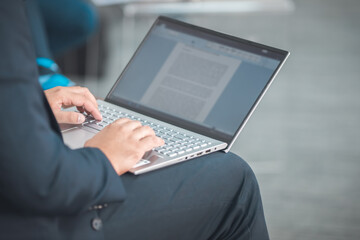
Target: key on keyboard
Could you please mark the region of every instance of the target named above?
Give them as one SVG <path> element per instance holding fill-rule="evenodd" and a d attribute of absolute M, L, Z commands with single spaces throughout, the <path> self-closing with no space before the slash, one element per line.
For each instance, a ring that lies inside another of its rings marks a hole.
<path fill-rule="evenodd" d="M 83 125 L 93 128 L 97 130 L 101 130 L 108 125 L 120 118 L 128 118 L 134 120 L 140 121 L 144 125 L 148 125 L 154 130 L 155 134 L 164 140 L 165 144 L 163 146 L 153 149 L 157 152 L 172 157 L 183 154 L 190 151 L 198 149 L 201 147 L 205 147 L 212 143 L 195 137 L 172 129 L 164 126 L 159 125 L 130 114 L 121 112 L 121 111 L 107 107 L 108 106 L 99 105 L 99 110 L 102 115 L 103 120 L 99 122 L 92 117 L 88 115 Z"/>

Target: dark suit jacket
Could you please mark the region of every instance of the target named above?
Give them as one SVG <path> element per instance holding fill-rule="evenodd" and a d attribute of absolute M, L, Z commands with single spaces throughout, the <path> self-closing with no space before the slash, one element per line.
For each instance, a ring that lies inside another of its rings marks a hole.
<path fill-rule="evenodd" d="M 125 197 L 125 191 L 120 177 L 116 174 L 108 160 L 100 150 L 93 148 L 86 148 L 73 151 L 64 145 L 58 126 L 37 79 L 37 70 L 34 49 L 22 0 L 0 0 L 0 149 L 0 239 L 100 239 L 104 237 L 101 231 L 95 231 L 92 227 L 92 219 L 97 217 L 98 211 L 88 209 L 95 205 L 122 201 Z"/>

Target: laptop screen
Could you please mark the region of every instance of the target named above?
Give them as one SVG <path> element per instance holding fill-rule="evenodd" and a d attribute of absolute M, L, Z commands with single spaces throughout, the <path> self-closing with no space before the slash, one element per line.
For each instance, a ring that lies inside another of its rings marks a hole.
<path fill-rule="evenodd" d="M 108 101 L 158 119 L 229 143 L 241 129 L 288 53 L 283 51 L 197 27 L 164 17 L 159 17 L 112 89 L 106 99 Z"/>

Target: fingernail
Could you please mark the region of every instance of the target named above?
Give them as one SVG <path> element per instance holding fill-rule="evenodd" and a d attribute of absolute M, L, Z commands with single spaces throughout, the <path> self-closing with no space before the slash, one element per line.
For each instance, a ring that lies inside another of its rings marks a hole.
<path fill-rule="evenodd" d="M 85 120 L 85 116 L 81 114 L 79 114 L 78 117 L 78 123 L 83 123 Z"/>

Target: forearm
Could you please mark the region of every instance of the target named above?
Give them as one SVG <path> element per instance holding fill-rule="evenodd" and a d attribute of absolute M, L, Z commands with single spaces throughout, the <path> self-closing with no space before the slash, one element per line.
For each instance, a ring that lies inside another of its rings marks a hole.
<path fill-rule="evenodd" d="M 26 99 L 26 95 L 22 95 L 14 102 L 12 110 L 6 112 L 6 118 L 0 118 L 0 124 L 2 131 L 0 138 L 1 149 L 0 158 L 0 168 L 2 172 L 0 175 L 1 195 L 20 207 L 31 211 L 61 214 L 76 212 L 87 208 L 92 205 L 112 201 L 118 201 L 123 199 L 125 194 L 120 178 L 115 172 L 105 156 L 97 149 L 87 148 L 73 151 L 64 145 L 60 136 L 51 129 L 47 121 L 43 117 L 46 113 L 39 103 L 37 108 L 28 106 L 32 103 L 36 106 L 36 98 Z M 8 87 L 6 91 L 0 87 L 0 98 L 9 97 L 6 92 L 15 92 Z M 16 91 L 21 93 L 21 87 L 16 85 Z M 31 91 L 30 87 L 26 85 L 26 91 Z M 2 109 L 6 109 L 2 100 Z M 33 112 L 25 111 L 33 108 Z M 20 108 L 24 110 L 16 111 Z"/>
<path fill-rule="evenodd" d="M 64 145 L 57 129 L 55 119 L 50 111 L 40 86 L 37 81 L 37 70 L 34 51 L 29 31 L 27 27 L 27 19 L 22 5 L 23 1 L 17 0 L 0 1 L 0 53 L 0 107 L 1 111 L 0 124 L 0 197 L 6 199 L 17 207 L 32 212 L 50 214 L 69 214 L 83 210 L 94 204 L 122 200 L 125 194 L 120 177 L 118 177 L 106 158 L 99 150 L 91 149 L 84 149 L 75 151 L 71 150 Z"/>

